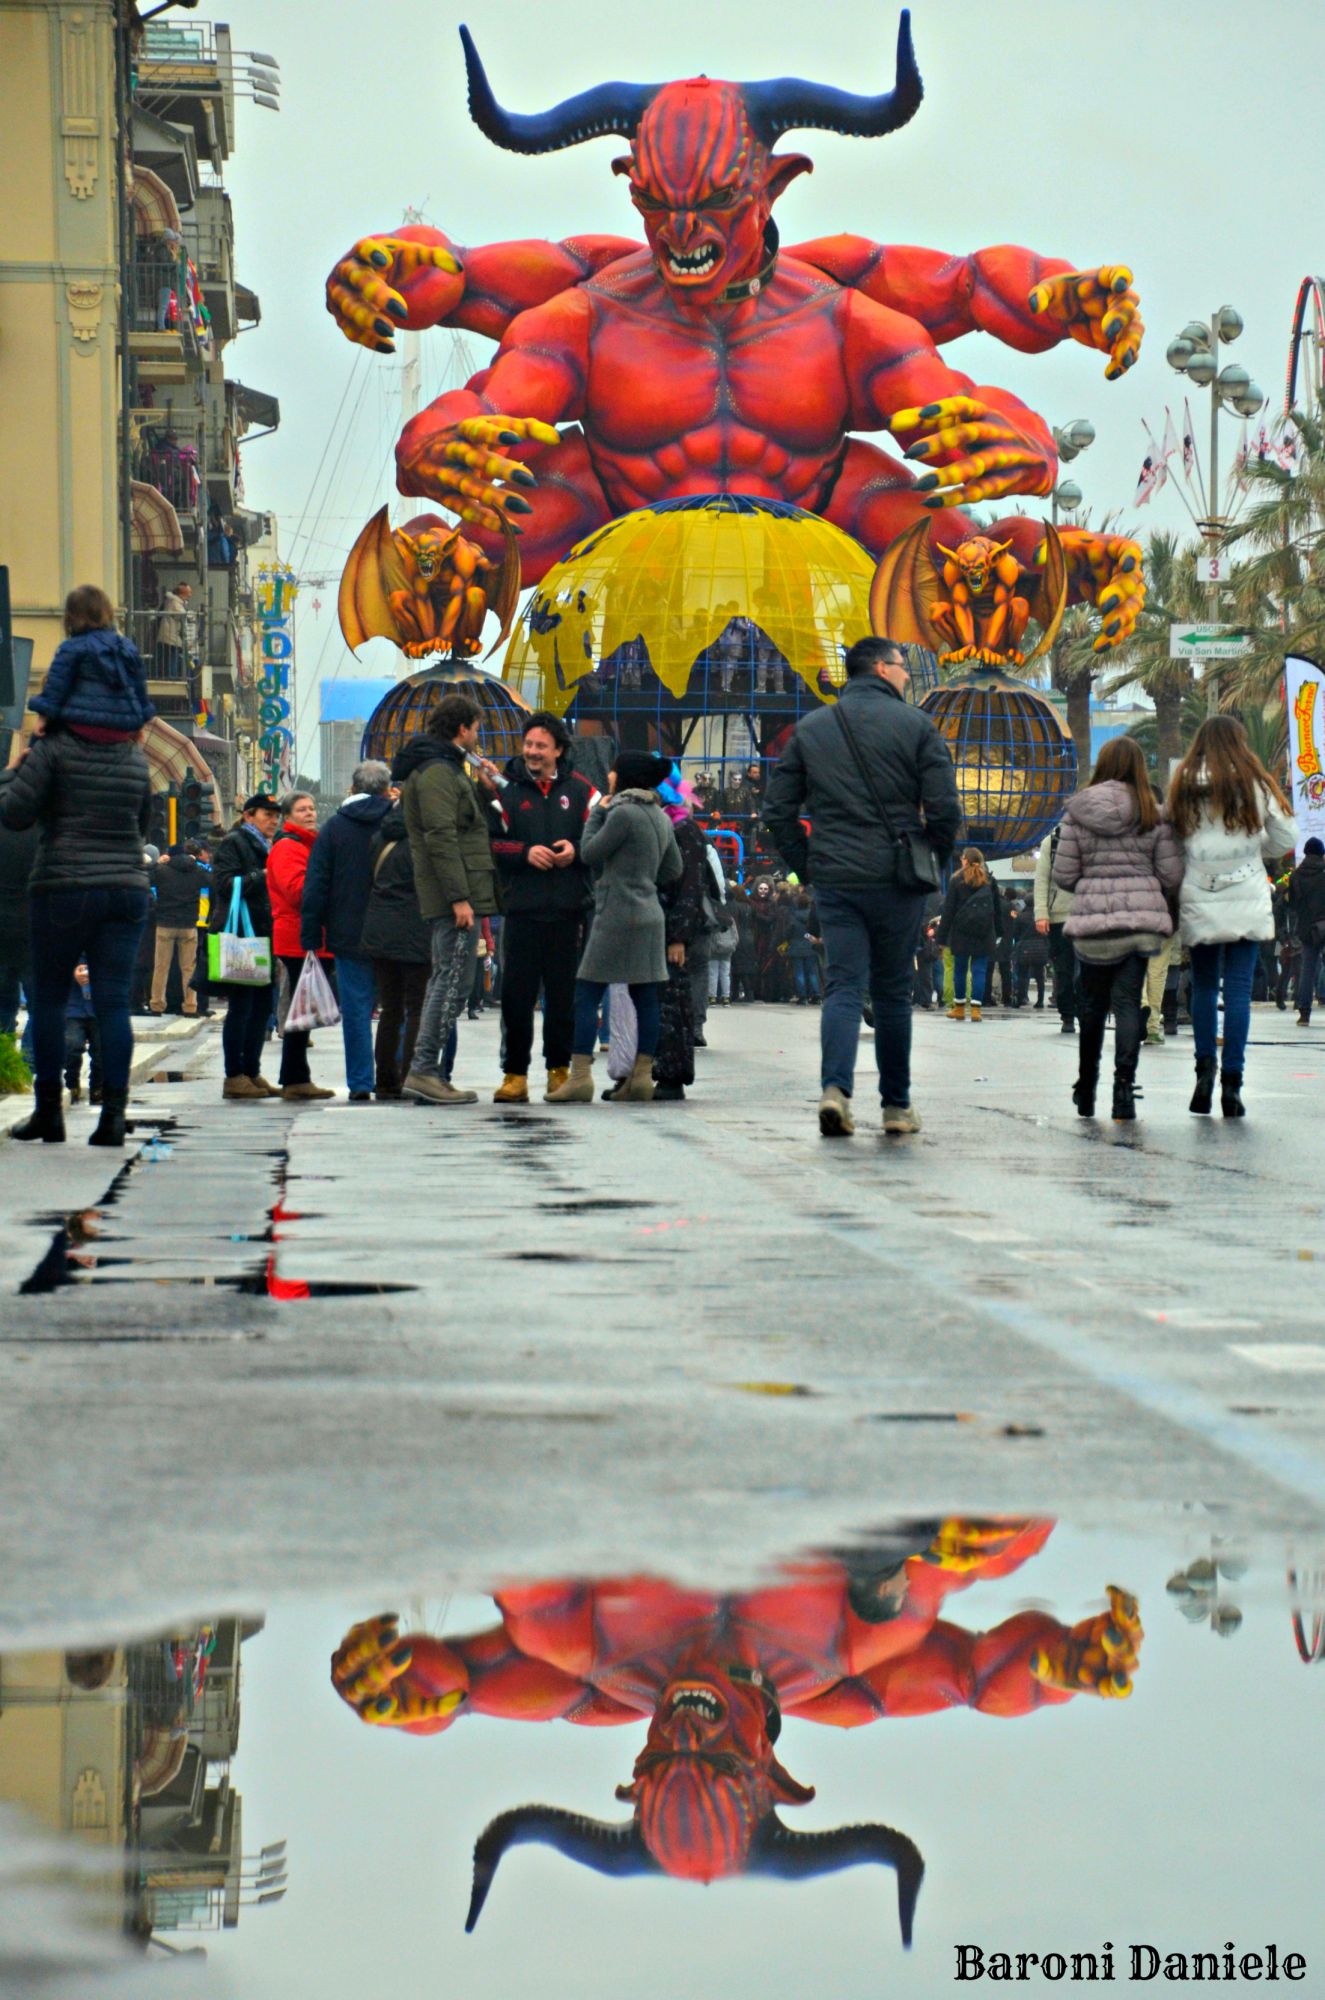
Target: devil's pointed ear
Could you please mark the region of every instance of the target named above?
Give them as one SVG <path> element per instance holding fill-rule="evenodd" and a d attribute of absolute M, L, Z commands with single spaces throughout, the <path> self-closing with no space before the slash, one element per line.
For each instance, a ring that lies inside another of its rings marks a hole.
<path fill-rule="evenodd" d="M 776 202 L 795 178 L 801 174 L 813 172 L 813 162 L 808 156 L 797 154 L 778 154 L 770 158 L 764 182 L 765 192 L 770 203 Z"/>
<path fill-rule="evenodd" d="M 614 159 L 611 164 L 611 169 L 614 174 L 620 176 L 629 176 L 633 165 L 632 156 L 628 154 Z"/>
<path fill-rule="evenodd" d="M 618 1785 L 615 1789 L 614 1796 L 620 1803 L 634 1803 L 636 1798 L 636 1785 L 633 1779 L 630 1783 Z"/>
<path fill-rule="evenodd" d="M 793 1778 L 777 1760 L 773 1758 L 770 1769 L 771 1787 L 775 1797 L 781 1804 L 798 1805 L 811 1802 L 816 1796 L 815 1787 L 803 1785 Z"/>

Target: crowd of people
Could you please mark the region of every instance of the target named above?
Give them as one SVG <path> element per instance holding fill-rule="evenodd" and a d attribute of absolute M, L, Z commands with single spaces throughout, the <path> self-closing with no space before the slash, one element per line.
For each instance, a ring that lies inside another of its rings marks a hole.
<path fill-rule="evenodd" d="M 499 770 L 479 753 L 480 711 L 463 693 L 446 694 L 392 764 L 361 762 L 346 799 L 323 823 L 310 793 L 250 795 L 230 832 L 159 855 L 146 844 L 152 788 L 138 734 L 152 713 L 141 664 L 103 593 L 86 587 L 68 599 L 65 640 L 37 701 L 38 734 L 0 787 L 0 1033 L 14 1031 L 20 987 L 27 996 L 36 1106 L 15 1137 L 62 1141 L 64 1089 L 79 1096 L 84 1055 L 101 1113 L 92 1144 L 123 1144 L 134 1009 L 204 1012 L 221 999 L 225 1102 L 325 1100 L 336 1090 L 312 1074 L 310 1025 L 339 1026 L 348 1101 L 472 1105 L 480 1093 L 455 1081 L 459 1022 L 495 1005 L 501 1015 L 499 1105 L 527 1104 L 538 1037 L 549 1104 L 592 1101 L 594 1055 L 607 1055 L 607 1099 L 679 1102 L 693 1083 L 709 1007 L 780 1004 L 820 1009 L 822 1133 L 849 1136 L 862 1014 L 873 1027 L 885 1132 L 920 1130 L 909 1083 L 912 1012 L 944 1006 L 951 1021 L 978 1023 L 995 996 L 1008 1009 L 1053 1006 L 1080 1049 L 1074 1103 L 1093 1117 L 1108 1018 L 1115 1023 L 1112 1116 L 1135 1119 L 1139 1048 L 1175 1032 L 1185 1003 L 1196 1049 L 1194 1112 L 1239 1116 L 1252 995 L 1294 1000 L 1306 1026 L 1325 970 L 1325 845 L 1309 839 L 1295 868 L 1296 827 L 1283 794 L 1231 716 L 1207 720 L 1161 801 L 1134 739 L 1112 740 L 1038 856 L 1032 896 L 1004 892 L 977 847 L 958 848 L 961 814 L 950 753 L 928 716 L 907 701 L 904 652 L 881 637 L 852 646 L 840 700 L 802 719 L 766 783 L 749 774 L 767 844 L 738 881 L 727 875 L 705 823 L 713 803 L 666 756 L 619 750 L 602 792 L 577 766 L 566 724 L 548 711 L 528 717 L 520 753 Z M 262 1075 L 271 1037 L 281 1046 L 277 1080 Z M 247 952 L 215 949 L 239 935 L 256 942 Z"/>

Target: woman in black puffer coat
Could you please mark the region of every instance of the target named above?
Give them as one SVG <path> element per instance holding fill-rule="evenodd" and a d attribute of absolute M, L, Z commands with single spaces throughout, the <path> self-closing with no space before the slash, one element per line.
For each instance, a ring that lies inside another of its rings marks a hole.
<path fill-rule="evenodd" d="M 61 1143 L 65 1138 L 62 1104 L 66 1011 L 76 965 L 86 958 L 94 1011 L 100 1028 L 104 1084 L 101 1119 L 89 1143 L 122 1146 L 133 1045 L 129 993 L 139 942 L 148 916 L 148 876 L 144 848 L 151 812 L 151 781 L 146 755 L 129 732 L 49 722 L 14 769 L 0 775 L 0 822 L 14 830 L 38 827 L 39 839 L 30 883 L 35 1112 L 12 1133 L 16 1139 Z"/>
<path fill-rule="evenodd" d="M 421 915 L 415 890 L 412 855 L 402 805 L 396 803 L 381 822 L 370 845 L 372 885 L 360 948 L 373 962 L 380 1008 L 375 1045 L 375 1089 L 378 1100 L 402 1098 L 404 1077 L 409 1074 L 431 967 L 431 926 Z"/>
<path fill-rule="evenodd" d="M 979 850 L 970 846 L 963 850 L 960 866 L 950 882 L 940 921 L 939 943 L 954 954 L 954 1002 L 948 1017 L 965 1020 L 968 974 L 970 982 L 971 1020 L 979 1023 L 989 961 L 995 954 L 1006 923 L 1002 899 Z"/>

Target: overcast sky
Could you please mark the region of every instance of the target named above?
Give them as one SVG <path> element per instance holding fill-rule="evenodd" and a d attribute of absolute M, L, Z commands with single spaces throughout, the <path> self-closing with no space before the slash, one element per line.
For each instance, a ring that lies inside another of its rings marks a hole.
<path fill-rule="evenodd" d="M 980 335 L 948 347 L 945 356 L 979 380 L 1008 386 L 1055 423 L 1088 416 L 1100 439 L 1072 468 L 1096 514 L 1119 507 L 1139 529 L 1188 523 L 1173 490 L 1135 515 L 1130 505 L 1145 444 L 1141 419 L 1162 431 L 1166 401 L 1181 421 L 1181 383 L 1164 362 L 1164 346 L 1185 322 L 1228 300 L 1243 312 L 1247 331 L 1233 350 L 1276 403 L 1282 396 L 1291 309 L 1300 277 L 1318 264 L 1319 81 L 1325 61 L 1325 9 L 1318 0 L 1115 0 L 1107 7 L 1051 0 L 913 0 L 913 31 L 927 96 L 911 125 L 884 141 L 793 134 L 785 144 L 812 154 L 816 172 L 795 182 L 777 210 L 785 243 L 839 230 L 962 252 L 1008 240 L 1088 266 L 1124 260 L 1134 267 L 1149 331 L 1139 364 L 1122 383 L 1105 383 L 1102 359 L 1069 342 L 1045 357 L 1021 356 Z M 529 111 L 613 76 L 657 82 L 698 72 L 738 78 L 794 73 L 866 91 L 891 83 L 897 9 L 891 5 L 675 0 L 666 9 L 627 0 L 467 0 L 463 7 L 427 1 L 235 0 L 228 11 L 235 44 L 276 57 L 284 80 L 280 115 L 244 105 L 227 181 L 234 198 L 239 273 L 262 296 L 263 324 L 227 352 L 227 372 L 280 396 L 282 429 L 244 454 L 248 505 L 280 512 L 284 545 L 305 575 L 337 575 L 358 527 L 393 490 L 387 453 L 398 422 L 396 363 L 356 354 L 325 314 L 321 290 L 330 266 L 359 235 L 390 229 L 413 204 L 463 244 L 584 232 L 635 233 L 626 187 L 609 169 L 623 142 L 606 138 L 538 161 L 495 150 L 468 120 L 458 20 L 469 21 L 499 99 Z M 303 674 L 354 671 L 334 633 L 334 584 L 306 591 L 298 635 Z M 425 336 L 424 384 L 454 379 L 450 335 Z M 1192 397 L 1204 458 L 1209 400 Z M 354 409 L 359 412 L 335 480 L 328 478 Z M 1224 464 L 1237 441 L 1235 420 L 1222 420 Z M 316 469 L 332 432 L 336 438 L 320 481 Z"/>

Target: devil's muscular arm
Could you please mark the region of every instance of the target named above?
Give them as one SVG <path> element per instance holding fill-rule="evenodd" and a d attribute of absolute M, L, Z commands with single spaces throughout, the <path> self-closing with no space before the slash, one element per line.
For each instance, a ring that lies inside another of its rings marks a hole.
<path fill-rule="evenodd" d="M 557 242 L 528 240 L 465 248 L 432 226 L 409 225 L 389 233 L 388 239 L 450 250 L 464 268 L 459 278 L 426 265 L 411 273 L 381 273 L 405 302 L 408 315 L 397 324 L 414 331 L 445 324 L 500 340 L 519 314 L 547 303 L 611 263 L 638 252 L 643 246 L 625 239 L 606 236 L 584 236 Z"/>
<path fill-rule="evenodd" d="M 1044 279 L 1069 273 L 1074 267 L 1064 259 L 1044 258 L 1013 245 L 996 245 L 963 257 L 913 246 L 881 245 L 853 235 L 844 234 L 795 246 L 787 255 L 810 264 L 870 300 L 916 319 L 939 345 L 974 331 L 986 331 L 1013 348 L 1034 353 L 1045 351 L 1067 337 L 1066 329 L 1033 314 L 1027 302 L 1032 288 Z"/>
<path fill-rule="evenodd" d="M 1012 494 L 1046 494 L 1052 487 L 1057 461 L 1051 434 L 1043 420 L 1007 390 L 977 385 L 942 362 L 931 338 L 917 322 L 853 293 L 843 293 L 839 309 L 843 359 L 849 403 L 848 427 L 866 432 L 888 425 L 905 438 L 920 432 L 905 454 L 925 466 L 916 488 L 931 506 L 976 502 Z"/>

